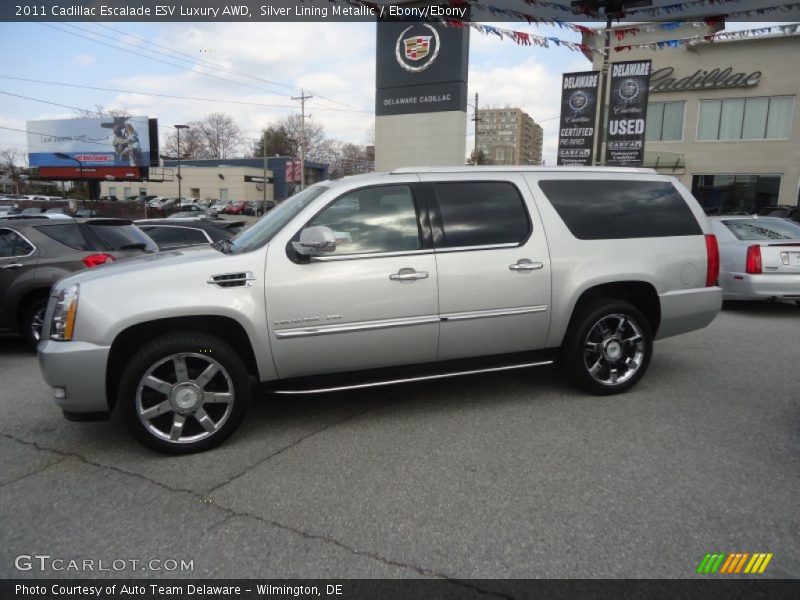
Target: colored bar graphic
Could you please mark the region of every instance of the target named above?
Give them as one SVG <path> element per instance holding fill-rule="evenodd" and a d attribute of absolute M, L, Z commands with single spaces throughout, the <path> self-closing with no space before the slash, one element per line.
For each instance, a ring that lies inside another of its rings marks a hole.
<path fill-rule="evenodd" d="M 699 574 L 762 574 L 773 557 L 773 553 L 706 553 L 703 558 L 696 571 Z"/>

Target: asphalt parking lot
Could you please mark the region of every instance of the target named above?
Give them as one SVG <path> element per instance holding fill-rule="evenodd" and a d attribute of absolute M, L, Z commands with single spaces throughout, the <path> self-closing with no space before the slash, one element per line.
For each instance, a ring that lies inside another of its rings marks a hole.
<path fill-rule="evenodd" d="M 210 453 L 176 458 L 157 455 L 131 441 L 118 418 L 109 423 L 72 423 L 63 419 L 39 373 L 35 359 L 12 337 L 0 341 L 0 577 L 110 576 L 183 577 L 370 577 L 520 578 L 535 577 L 691 577 L 706 552 L 774 552 L 774 557 L 763 577 L 800 577 L 800 307 L 790 304 L 743 304 L 724 311 L 708 329 L 658 342 L 650 371 L 632 393 L 604 399 L 577 393 L 554 367 L 382 389 L 285 399 L 268 397 L 253 403 L 247 422 L 230 441 Z M 65 559 L 193 561 L 193 571 L 147 571 L 127 566 L 120 572 L 17 571 L 14 558 L 37 553 Z"/>

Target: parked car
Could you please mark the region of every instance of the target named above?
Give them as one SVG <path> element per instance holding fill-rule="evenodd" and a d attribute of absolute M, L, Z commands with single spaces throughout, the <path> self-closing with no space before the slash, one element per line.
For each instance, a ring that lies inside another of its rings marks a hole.
<path fill-rule="evenodd" d="M 101 201 L 118 201 L 118 197 L 114 195 L 105 195 L 107 196 L 102 196 L 98 199 Z"/>
<path fill-rule="evenodd" d="M 251 201 L 246 203 L 246 206 L 244 212 L 245 215 L 258 217 L 264 214 L 264 203 L 261 201 Z M 272 209 L 275 205 L 275 201 L 268 200 L 266 206 L 267 211 Z"/>
<path fill-rule="evenodd" d="M 68 208 L 57 207 L 59 208 L 52 208 L 45 210 L 45 214 L 59 214 L 67 216 L 72 216 Z"/>
<path fill-rule="evenodd" d="M 781 205 L 772 207 L 765 208 L 758 212 L 759 216 L 769 216 L 783 218 L 787 218 L 799 223 L 800 223 L 800 206 L 798 205 L 793 206 L 789 205 Z"/>
<path fill-rule="evenodd" d="M 721 263 L 719 281 L 725 300 L 785 299 L 800 303 L 800 224 L 788 219 L 773 217 L 746 216 L 710 217 L 712 228 L 718 239 Z"/>
<path fill-rule="evenodd" d="M 209 216 L 210 214 L 208 210 L 203 207 L 196 204 L 189 204 L 187 205 L 181 205 L 176 212 L 171 215 L 171 218 L 202 217 Z"/>
<path fill-rule="evenodd" d="M 182 207 L 187 206 L 191 206 L 195 205 L 199 206 L 199 199 L 195 198 L 180 198 L 180 206 Z"/>
<path fill-rule="evenodd" d="M 247 206 L 246 202 L 231 202 L 222 209 L 221 213 L 229 215 L 244 215 L 244 212 Z"/>
<path fill-rule="evenodd" d="M 225 440 L 242 422 L 255 380 L 276 394 L 315 393 L 549 364 L 559 358 L 571 380 L 587 391 L 602 395 L 624 392 L 636 384 L 649 367 L 654 341 L 707 326 L 721 307 L 716 240 L 698 203 L 678 181 L 648 169 L 590 168 L 472 167 L 413 170 L 357 176 L 314 184 L 285 202 L 236 237 L 212 245 L 123 262 L 61 280 L 53 291 L 39 352 L 41 370 L 67 418 L 103 418 L 116 406 L 131 433 L 146 446 L 171 454 L 206 450 Z"/>
<path fill-rule="evenodd" d="M 3 203 L 0 207 L 0 218 L 5 217 L 9 215 L 15 214 L 19 214 L 20 211 L 15 206 L 10 204 L 7 205 Z"/>
<path fill-rule="evenodd" d="M 0 219 L 0 331 L 20 332 L 33 347 L 38 341 L 51 286 L 59 279 L 81 269 L 93 267 L 122 258 L 157 251 L 156 244 L 128 221 L 116 219 L 77 220 L 73 219 L 23 218 L 19 219 Z"/>
<path fill-rule="evenodd" d="M 140 220 L 135 222 L 138 227 L 154 240 L 161 250 L 171 250 L 193 246 L 206 245 L 233 237 L 233 234 L 204 219 L 169 219 Z"/>
<path fill-rule="evenodd" d="M 19 214 L 24 215 L 37 215 L 41 214 L 45 212 L 43 208 L 37 207 L 28 207 L 22 209 Z"/>
<path fill-rule="evenodd" d="M 77 218 L 103 217 L 105 217 L 100 210 L 96 209 L 91 209 L 83 208 L 76 211 L 74 216 Z"/>
<path fill-rule="evenodd" d="M 222 213 L 227 206 L 232 202 L 230 201 L 217 201 L 210 205 L 209 212 L 213 215 Z"/>

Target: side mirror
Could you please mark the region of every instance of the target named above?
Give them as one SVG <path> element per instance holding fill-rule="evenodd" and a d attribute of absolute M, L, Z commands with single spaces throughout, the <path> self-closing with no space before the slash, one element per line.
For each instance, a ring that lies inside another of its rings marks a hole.
<path fill-rule="evenodd" d="M 301 231 L 299 241 L 293 242 L 293 246 L 296 252 L 302 256 L 311 257 L 333 253 L 336 249 L 336 239 L 334 233 L 328 226 L 312 226 Z"/>

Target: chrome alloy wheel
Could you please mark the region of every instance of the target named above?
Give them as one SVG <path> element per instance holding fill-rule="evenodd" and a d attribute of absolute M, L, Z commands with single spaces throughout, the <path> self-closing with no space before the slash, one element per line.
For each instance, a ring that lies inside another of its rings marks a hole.
<path fill-rule="evenodd" d="M 31 323 L 31 337 L 36 342 L 40 342 L 41 334 L 44 324 L 45 314 L 47 309 L 47 305 L 35 311 L 32 316 Z"/>
<path fill-rule="evenodd" d="M 604 316 L 590 328 L 584 344 L 583 359 L 585 367 L 592 378 L 602 384 L 612 386 L 624 383 L 634 376 L 641 367 L 645 354 L 645 341 L 641 327 L 633 318 L 623 314 L 613 314 Z"/>
<path fill-rule="evenodd" d="M 159 439 L 175 444 L 185 444 L 199 441 L 214 435 L 225 423 L 232 413 L 235 397 L 235 391 L 231 377 L 221 364 L 209 356 L 196 353 L 181 353 L 168 356 L 151 366 L 140 379 L 136 392 L 135 408 L 138 418 L 147 431 Z"/>

